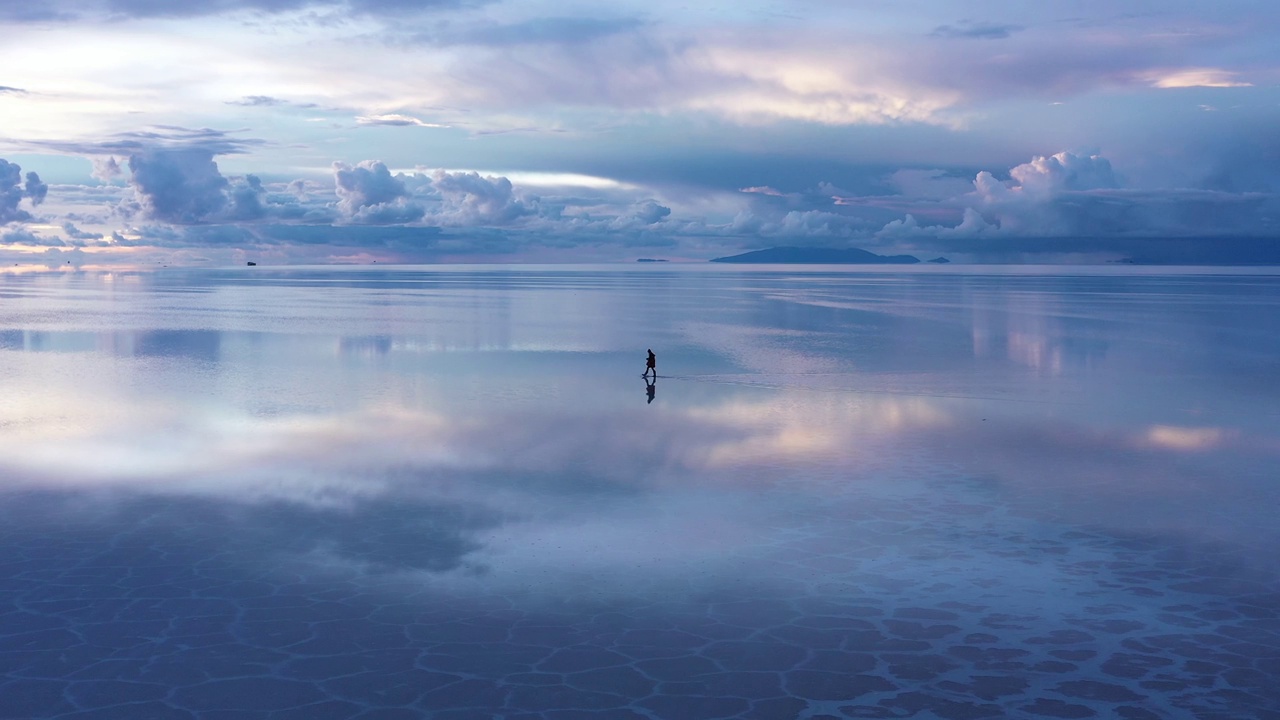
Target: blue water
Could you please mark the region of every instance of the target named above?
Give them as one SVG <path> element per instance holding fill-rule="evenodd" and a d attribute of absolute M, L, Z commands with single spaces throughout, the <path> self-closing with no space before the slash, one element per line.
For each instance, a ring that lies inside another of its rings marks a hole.
<path fill-rule="evenodd" d="M 1280 275 L 1267 271 L 1002 268 L 883 269 L 567 266 L 248 269 L 0 275 L 0 717 L 101 719 L 566 718 L 1280 718 Z M 657 353 L 658 380 L 642 380 L 646 348 Z"/>

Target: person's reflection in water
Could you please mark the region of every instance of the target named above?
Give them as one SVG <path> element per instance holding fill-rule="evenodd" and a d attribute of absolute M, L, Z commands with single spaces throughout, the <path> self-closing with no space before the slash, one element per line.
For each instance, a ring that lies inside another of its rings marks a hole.
<path fill-rule="evenodd" d="M 656 376 L 651 382 L 647 377 L 645 381 L 646 382 L 647 404 L 650 404 L 654 401 L 656 392 Z"/>

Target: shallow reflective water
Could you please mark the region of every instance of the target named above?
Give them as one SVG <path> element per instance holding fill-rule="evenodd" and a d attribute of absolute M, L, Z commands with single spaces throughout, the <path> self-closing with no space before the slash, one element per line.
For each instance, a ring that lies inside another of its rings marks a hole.
<path fill-rule="evenodd" d="M 1266 718 L 1280 709 L 1280 487 L 1280 276 L 954 268 L 925 271 L 616 267 L 268 269 L 0 276 L 0 718 L 708 718 L 875 717 Z M 657 352 L 658 380 L 641 380 L 646 347 Z"/>

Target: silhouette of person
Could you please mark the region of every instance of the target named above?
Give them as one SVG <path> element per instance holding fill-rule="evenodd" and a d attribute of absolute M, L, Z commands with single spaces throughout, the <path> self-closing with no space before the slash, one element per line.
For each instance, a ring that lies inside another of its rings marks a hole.
<path fill-rule="evenodd" d="M 647 377 L 650 371 L 652 371 L 655 381 L 657 376 L 656 369 L 656 356 L 651 349 L 649 349 L 646 362 L 646 369 L 642 377 Z"/>
<path fill-rule="evenodd" d="M 656 377 L 651 381 L 646 378 L 646 382 L 647 404 L 651 404 L 654 401 L 656 392 Z"/>

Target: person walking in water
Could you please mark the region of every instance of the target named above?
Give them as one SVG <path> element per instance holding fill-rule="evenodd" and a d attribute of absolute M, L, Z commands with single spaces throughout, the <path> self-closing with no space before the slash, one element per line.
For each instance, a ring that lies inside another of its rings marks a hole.
<path fill-rule="evenodd" d="M 647 377 L 651 370 L 655 379 L 657 378 L 656 368 L 656 356 L 650 348 L 648 351 L 646 363 L 646 369 L 642 377 Z"/>

